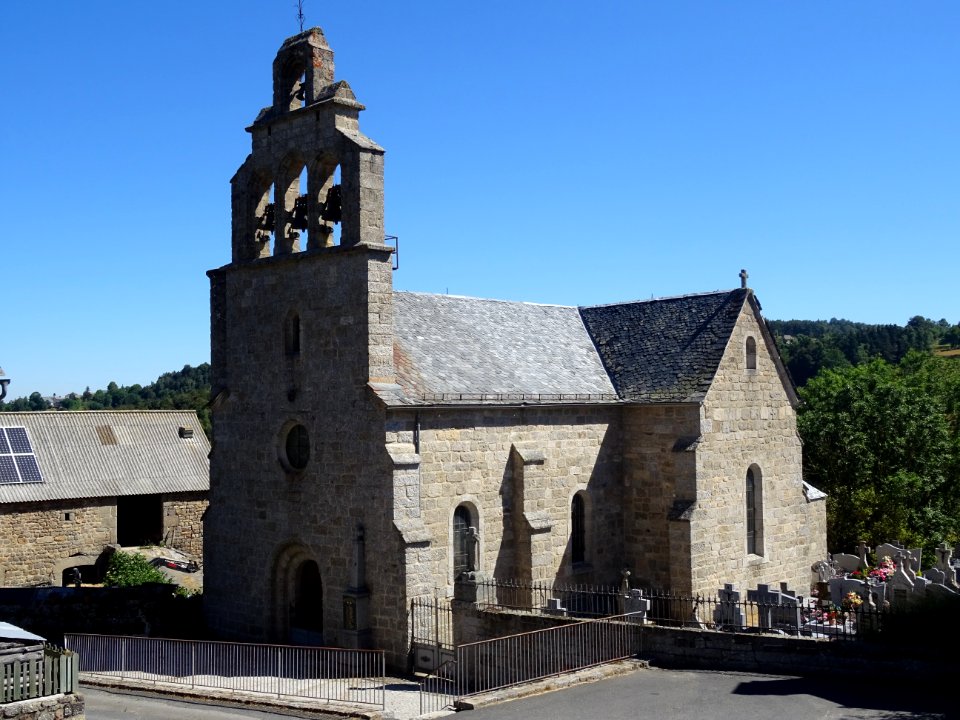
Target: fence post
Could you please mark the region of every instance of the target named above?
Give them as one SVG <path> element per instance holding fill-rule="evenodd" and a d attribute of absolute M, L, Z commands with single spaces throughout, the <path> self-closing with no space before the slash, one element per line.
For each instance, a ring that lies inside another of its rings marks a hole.
<path fill-rule="evenodd" d="M 281 682 L 282 660 L 282 647 L 278 646 L 277 649 L 277 694 L 278 700 L 281 696 Z"/>

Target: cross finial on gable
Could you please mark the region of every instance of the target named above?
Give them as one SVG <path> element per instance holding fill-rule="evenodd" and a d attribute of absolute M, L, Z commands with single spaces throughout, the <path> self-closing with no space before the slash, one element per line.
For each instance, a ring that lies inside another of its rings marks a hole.
<path fill-rule="evenodd" d="M 739 275 L 741 282 L 741 288 L 747 289 L 747 279 L 749 276 L 746 269 L 741 269 Z"/>

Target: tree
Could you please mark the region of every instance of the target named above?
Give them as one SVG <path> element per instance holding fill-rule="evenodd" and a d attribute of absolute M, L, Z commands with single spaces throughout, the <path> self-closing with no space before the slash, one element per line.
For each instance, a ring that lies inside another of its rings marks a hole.
<path fill-rule="evenodd" d="M 857 366 L 823 371 L 799 391 L 803 401 L 797 424 L 804 443 L 804 473 L 809 482 L 828 493 L 828 544 L 833 551 L 849 551 L 861 538 L 873 545 L 887 541 L 900 541 L 932 549 L 939 541 L 960 539 L 960 457 L 956 411 L 960 406 L 960 372 L 956 363 L 917 352 L 908 354 L 898 366 L 879 359 Z"/>

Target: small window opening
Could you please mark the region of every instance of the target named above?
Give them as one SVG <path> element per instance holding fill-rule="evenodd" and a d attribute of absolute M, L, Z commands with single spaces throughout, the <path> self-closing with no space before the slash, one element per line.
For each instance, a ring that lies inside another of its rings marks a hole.
<path fill-rule="evenodd" d="M 573 498 L 571 506 L 571 558 L 573 563 L 583 563 L 586 557 L 585 504 L 582 495 L 578 493 Z"/>
<path fill-rule="evenodd" d="M 465 573 L 475 569 L 475 560 L 473 556 L 473 541 L 472 520 L 470 511 L 465 505 L 460 505 L 455 509 L 453 521 L 453 561 L 454 579 L 458 578 Z"/>
<path fill-rule="evenodd" d="M 763 555 L 762 530 L 762 489 L 760 473 L 754 466 L 747 470 L 745 485 L 746 523 L 746 531 L 747 553 L 753 555 Z"/>
<path fill-rule="evenodd" d="M 746 340 L 746 345 L 745 349 L 746 357 L 746 370 L 757 370 L 757 352 L 756 341 L 752 336 L 748 336 Z"/>
<path fill-rule="evenodd" d="M 64 521 L 73 521 L 74 519 L 74 513 L 69 511 L 64 513 Z"/>
<path fill-rule="evenodd" d="M 290 315 L 287 321 L 284 333 L 284 346 L 287 355 L 294 356 L 300 354 L 301 344 L 301 330 L 300 317 L 296 312 Z"/>

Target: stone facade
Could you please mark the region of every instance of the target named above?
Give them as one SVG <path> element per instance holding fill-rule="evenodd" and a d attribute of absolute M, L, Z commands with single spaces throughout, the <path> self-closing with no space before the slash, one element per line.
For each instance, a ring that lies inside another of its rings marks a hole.
<path fill-rule="evenodd" d="M 359 105 L 348 85 L 333 82 L 333 56 L 318 28 L 286 40 L 275 62 L 274 104 L 251 125 L 253 151 L 233 179 L 232 263 L 210 272 L 214 428 L 209 509 L 205 518 L 205 606 L 210 627 L 226 638 L 384 647 L 392 664 L 404 666 L 408 648 L 408 610 L 412 599 L 453 593 L 454 579 L 462 573 L 530 581 L 619 583 L 625 567 L 638 583 L 687 592 L 713 592 L 724 584 L 780 583 L 807 591 L 811 564 L 825 555 L 825 504 L 805 497 L 794 411 L 795 396 L 749 289 L 587 310 L 393 292 L 392 255 L 383 238 L 383 150 L 359 132 Z M 757 476 L 755 546 L 747 546 L 746 471 Z"/>
<path fill-rule="evenodd" d="M 71 567 L 91 565 L 106 547 L 117 543 L 117 498 L 96 498 L 83 500 L 53 501 L 0 507 L 0 586 L 61 585 L 63 570 Z M 167 546 L 202 557 L 202 514 L 207 505 L 206 494 L 193 493 L 163 497 L 163 533 Z"/>
<path fill-rule="evenodd" d="M 163 497 L 163 536 L 165 545 L 200 558 L 203 554 L 203 515 L 208 506 L 207 493 L 187 493 L 180 495 L 171 495 Z"/>
<path fill-rule="evenodd" d="M 749 302 L 743 306 L 712 384 L 700 411 L 702 438 L 695 452 L 697 464 L 697 503 L 691 519 L 691 592 L 713 593 L 725 583 L 733 583 L 742 588 L 787 582 L 793 590 L 805 593 L 811 582 L 811 560 L 827 557 L 824 504 L 806 502 L 803 489 L 801 441 L 796 429 L 796 414 L 787 391 L 791 383 L 776 360 L 776 348 L 769 346 L 769 336 L 761 327 L 762 320 Z M 745 551 L 746 526 L 744 490 L 747 472 L 751 467 L 760 486 L 756 553 Z M 747 368 L 748 340 L 755 342 L 755 368 Z"/>

